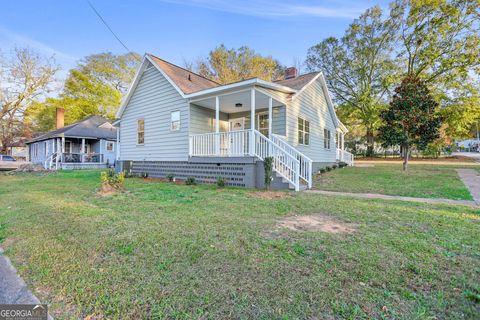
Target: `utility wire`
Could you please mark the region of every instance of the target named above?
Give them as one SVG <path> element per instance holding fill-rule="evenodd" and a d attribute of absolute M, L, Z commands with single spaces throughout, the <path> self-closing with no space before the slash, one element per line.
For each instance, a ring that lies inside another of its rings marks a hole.
<path fill-rule="evenodd" d="M 96 9 L 91 2 L 87 0 L 86 2 L 87 2 L 90 7 L 98 17 L 101 21 L 108 29 L 110 32 L 117 40 L 126 50 L 130 55 L 132 52 L 120 38 L 119 38 L 108 24 L 101 15 Z M 139 62 L 140 60 L 136 55 L 133 55 Z"/>

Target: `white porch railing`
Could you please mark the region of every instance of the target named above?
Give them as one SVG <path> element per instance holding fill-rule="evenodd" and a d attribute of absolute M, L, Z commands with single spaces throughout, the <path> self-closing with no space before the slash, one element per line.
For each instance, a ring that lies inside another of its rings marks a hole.
<path fill-rule="evenodd" d="M 336 151 L 336 157 L 338 161 L 341 161 L 346 163 L 350 166 L 353 166 L 354 164 L 354 158 L 353 154 L 347 151 L 337 148 Z"/>
<path fill-rule="evenodd" d="M 294 148 L 285 141 L 285 137 L 276 134 L 272 134 L 271 139 L 273 142 L 281 147 L 288 153 L 295 158 L 300 161 L 300 178 L 304 180 L 308 184 L 308 188 L 312 188 L 312 167 L 313 161 L 308 157 Z"/>
<path fill-rule="evenodd" d="M 256 130 L 240 130 L 237 131 L 191 135 L 189 149 L 190 156 L 221 156 L 255 156 L 263 160 L 267 157 L 273 157 L 273 169 L 293 186 L 297 192 L 300 188 L 300 178 L 304 179 L 311 188 L 311 161 L 309 164 L 307 158 L 298 159 L 298 154 L 286 147 L 286 143 L 279 145 Z M 254 147 L 250 149 L 253 134 Z"/>

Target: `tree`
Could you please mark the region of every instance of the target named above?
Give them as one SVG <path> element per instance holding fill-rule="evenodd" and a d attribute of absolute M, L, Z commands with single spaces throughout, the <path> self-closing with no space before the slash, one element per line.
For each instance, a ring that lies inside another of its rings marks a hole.
<path fill-rule="evenodd" d="M 265 80 L 270 81 L 279 78 L 283 75 L 284 67 L 282 67 L 278 61 L 269 56 L 262 56 L 246 46 L 242 46 L 238 50 L 234 49 L 227 49 L 223 44 L 209 52 L 208 58 L 200 58 L 197 62 L 195 68 L 193 68 L 193 64 L 185 63 L 187 68 L 195 69 L 197 73 L 205 77 L 213 80 L 221 84 L 225 84 L 238 81 L 256 77 Z"/>
<path fill-rule="evenodd" d="M 7 146 L 11 144 L 16 136 L 23 136 L 26 128 L 23 121 L 23 117 L 26 110 L 30 105 L 40 98 L 46 95 L 52 88 L 55 73 L 60 69 L 56 66 L 53 58 L 43 58 L 29 48 L 18 48 L 14 50 L 14 54 L 12 59 L 0 58 L 0 138 L 1 152 L 5 152 Z"/>
<path fill-rule="evenodd" d="M 51 98 L 42 103 L 35 104 L 28 110 L 28 114 L 31 121 L 39 131 L 43 131 L 53 129 L 55 122 L 55 107 L 61 107 L 65 108 L 65 123 L 68 124 L 74 122 L 91 115 L 100 115 L 113 119 L 121 103 L 121 100 L 134 76 L 136 67 L 140 59 L 138 54 L 131 53 L 123 55 L 115 55 L 111 53 L 101 53 L 88 56 L 80 61 L 78 65 L 75 69 L 70 70 L 69 75 L 65 82 L 63 91 L 58 98 Z"/>
<path fill-rule="evenodd" d="M 399 35 L 398 57 L 400 62 L 399 66 L 405 74 L 422 78 L 429 87 L 433 89 L 433 94 L 442 107 L 442 114 L 448 125 L 445 132 L 454 137 L 463 137 L 480 117 L 480 108 L 479 104 L 480 87 L 478 80 L 480 73 L 480 37 L 479 2 L 470 0 L 414 1 L 399 0 L 395 3 L 397 16 L 400 22 Z"/>
<path fill-rule="evenodd" d="M 367 155 L 373 155 L 375 129 L 380 125 L 380 111 L 385 108 L 392 83 L 396 80 L 396 70 L 392 55 L 398 24 L 398 19 L 382 19 L 382 11 L 378 6 L 369 9 L 351 24 L 342 38 L 338 39 L 333 37 L 328 38 L 309 49 L 306 62 L 307 68 L 312 71 L 320 70 L 325 74 L 328 85 L 342 117 L 342 121 L 348 125 L 359 125 L 364 128 L 367 140 Z"/>
<path fill-rule="evenodd" d="M 407 170 L 408 162 L 411 148 L 415 147 L 420 150 L 424 150 L 428 144 L 434 141 L 440 137 L 439 129 L 441 125 L 441 118 L 437 115 L 438 104 L 434 99 L 424 81 L 417 77 L 410 75 L 403 79 L 401 85 L 396 88 L 391 102 L 388 109 L 381 113 L 381 117 L 384 123 L 379 129 L 379 137 L 382 142 L 384 147 L 401 145 L 403 153 L 403 170 Z"/>

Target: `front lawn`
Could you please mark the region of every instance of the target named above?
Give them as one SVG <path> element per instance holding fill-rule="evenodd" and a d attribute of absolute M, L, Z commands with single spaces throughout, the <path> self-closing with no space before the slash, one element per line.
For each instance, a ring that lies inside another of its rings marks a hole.
<path fill-rule="evenodd" d="M 472 196 L 460 178 L 455 170 L 458 166 L 446 165 L 431 165 L 411 164 L 407 172 L 403 172 L 402 165 L 398 163 L 392 164 L 380 164 L 372 162 L 373 167 L 350 167 L 339 169 L 317 176 L 315 182 L 315 187 L 322 190 L 361 193 L 373 193 L 389 195 L 431 198 L 441 198 L 459 200 L 472 200 Z M 471 169 L 480 167 L 470 166 Z"/>
<path fill-rule="evenodd" d="M 460 319 L 477 317 L 480 305 L 480 211 L 467 207 L 339 198 L 303 193 L 273 198 L 257 197 L 248 190 L 232 189 L 217 190 L 214 186 L 192 186 L 174 185 L 153 180 L 127 179 L 129 193 L 103 198 L 96 195 L 95 189 L 99 187 L 99 172 L 77 171 L 42 176 L 34 175 L 0 176 L 0 237 L 7 254 L 38 296 L 49 303 L 55 317 L 59 319 L 92 316 L 96 319 L 109 318 L 254 319 L 356 318 L 423 319 L 439 318 Z M 348 225 L 356 231 L 348 233 L 304 232 L 275 228 L 279 219 L 296 214 L 323 216 Z"/>

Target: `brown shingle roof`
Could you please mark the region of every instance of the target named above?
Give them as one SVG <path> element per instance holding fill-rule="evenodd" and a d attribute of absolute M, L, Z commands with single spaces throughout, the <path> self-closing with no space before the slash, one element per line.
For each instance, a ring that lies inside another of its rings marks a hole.
<path fill-rule="evenodd" d="M 183 92 L 183 93 L 188 94 L 199 91 L 219 86 L 220 84 L 199 75 L 195 73 L 170 63 L 155 56 L 151 54 L 147 54 L 170 78 Z"/>
<path fill-rule="evenodd" d="M 296 90 L 300 90 L 301 89 L 307 84 L 316 76 L 320 73 L 318 72 L 311 72 L 313 73 L 304 74 L 297 77 L 296 78 L 286 79 L 274 81 L 274 83 L 286 86 Z"/>

